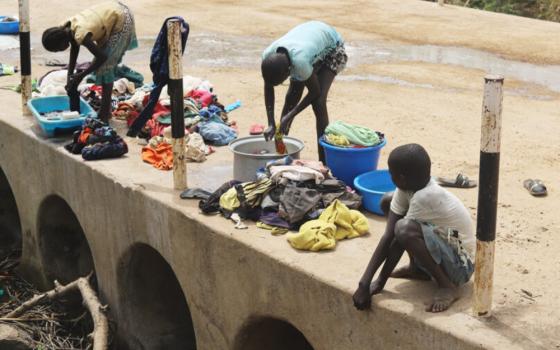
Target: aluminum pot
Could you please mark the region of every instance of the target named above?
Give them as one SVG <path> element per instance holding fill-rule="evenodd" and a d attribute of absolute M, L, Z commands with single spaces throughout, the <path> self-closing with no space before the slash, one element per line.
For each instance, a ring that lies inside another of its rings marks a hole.
<path fill-rule="evenodd" d="M 283 139 L 287 149 L 287 154 L 281 155 L 276 153 L 274 141 L 266 141 L 262 135 L 259 136 L 252 136 L 240 138 L 230 142 L 229 146 L 234 154 L 233 174 L 233 178 L 242 182 L 255 181 L 257 169 L 265 166 L 268 161 L 282 158 L 288 155 L 295 159 L 299 159 L 300 153 L 304 146 L 303 142 L 294 138 L 285 136 Z"/>

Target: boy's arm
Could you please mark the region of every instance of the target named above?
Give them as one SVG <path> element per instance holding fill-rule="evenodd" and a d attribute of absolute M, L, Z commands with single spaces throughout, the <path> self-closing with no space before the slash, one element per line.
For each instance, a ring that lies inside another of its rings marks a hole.
<path fill-rule="evenodd" d="M 384 235 L 382 237 L 360 281 L 357 289 L 353 296 L 354 304 L 357 309 L 364 310 L 370 306 L 371 302 L 370 284 L 376 272 L 384 261 L 386 260 L 390 246 L 394 238 L 394 231 L 397 221 L 403 217 L 391 211 L 389 211 L 388 219 Z"/>
<path fill-rule="evenodd" d="M 80 45 L 78 44 L 72 39 L 70 42 L 71 44 L 70 55 L 68 67 L 67 80 L 67 84 L 69 83 L 71 78 L 74 73 L 75 68 L 77 60 L 79 53 Z"/>
<path fill-rule="evenodd" d="M 314 71 L 310 77 L 305 83 L 306 88 L 307 86 L 308 91 L 307 95 L 290 111 L 285 115 L 282 116 L 281 121 L 280 128 L 281 133 L 285 135 L 289 132 L 289 127 L 296 115 L 297 115 L 314 101 L 321 96 L 321 87 L 316 73 Z"/>
<path fill-rule="evenodd" d="M 91 73 L 95 71 L 106 61 L 108 57 L 102 50 L 91 38 L 91 32 L 84 39 L 82 44 L 93 54 L 94 58 L 93 62 L 87 69 L 82 72 L 72 75 L 68 83 L 67 88 L 68 91 L 76 89 L 81 80 Z"/>
<path fill-rule="evenodd" d="M 264 90 L 265 106 L 267 115 L 268 123 L 268 128 L 264 132 L 264 134 L 266 141 L 272 140 L 274 136 L 276 130 L 276 126 L 274 118 L 274 111 L 275 97 L 274 86 L 269 84 L 265 83 Z"/>

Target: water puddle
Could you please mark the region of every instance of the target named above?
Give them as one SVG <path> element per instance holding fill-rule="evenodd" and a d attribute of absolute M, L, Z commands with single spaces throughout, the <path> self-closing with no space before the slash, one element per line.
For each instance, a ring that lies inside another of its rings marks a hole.
<path fill-rule="evenodd" d="M 473 69 L 479 69 L 491 74 L 498 74 L 521 81 L 545 86 L 553 91 L 560 92 L 560 65 L 541 66 L 528 63 L 507 60 L 493 54 L 468 48 L 435 46 L 431 45 L 396 45 L 364 42 L 350 42 L 347 46 L 347 50 L 350 57 L 349 66 L 364 64 L 374 64 L 380 62 L 417 62 L 452 65 Z"/>
<path fill-rule="evenodd" d="M 400 62 L 418 62 L 451 65 L 480 70 L 493 74 L 501 74 L 507 78 L 540 85 L 556 92 L 560 92 L 560 65 L 552 65 L 546 66 L 508 60 L 493 54 L 467 48 L 426 45 L 400 45 L 382 42 L 364 41 L 350 41 L 345 45 L 350 58 L 348 64 L 350 68 L 365 64 Z M 202 32 L 204 33 L 191 33 L 183 60 L 186 67 L 224 67 L 258 69 L 262 52 L 271 41 L 266 38 L 251 36 L 240 36 Z M 372 81 L 380 83 L 432 89 L 439 88 L 427 83 L 410 82 L 392 77 L 368 74 L 360 75 L 347 75 L 343 73 L 338 79 L 346 81 Z M 139 37 L 140 47 L 126 54 L 125 62 L 136 64 L 148 63 L 155 37 Z M 17 64 L 19 53 L 17 36 L 0 36 L 0 51 L 5 62 Z M 47 60 L 55 58 L 65 61 L 68 59 L 68 52 L 52 53 L 45 51 L 42 47 L 37 33 L 32 39 L 32 57 L 35 62 L 43 63 Z M 512 94 L 540 99 L 548 99 L 553 97 L 547 95 L 541 96 L 530 95 L 524 87 L 510 90 Z M 87 50 L 81 50 L 80 61 L 91 60 L 91 56 Z"/>

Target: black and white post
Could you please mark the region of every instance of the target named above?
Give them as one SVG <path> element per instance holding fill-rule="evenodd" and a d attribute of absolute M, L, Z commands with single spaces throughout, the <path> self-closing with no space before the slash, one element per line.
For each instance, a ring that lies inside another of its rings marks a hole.
<path fill-rule="evenodd" d="M 491 312 L 493 287 L 494 262 L 498 192 L 501 134 L 503 87 L 504 78 L 500 76 L 489 75 L 485 77 L 485 81 L 482 114 L 480 159 L 478 204 L 477 211 L 477 225 L 476 234 L 477 238 L 474 286 L 474 305 L 473 310 L 476 316 L 489 316 Z"/>
<path fill-rule="evenodd" d="M 19 0 L 19 27 L 20 49 L 20 61 L 21 83 L 22 107 L 22 113 L 25 115 L 30 115 L 30 111 L 27 107 L 27 103 L 31 96 L 32 91 L 31 89 L 32 85 L 31 78 L 31 65 L 30 42 L 30 29 L 29 6 L 29 0 Z"/>
<path fill-rule="evenodd" d="M 181 22 L 178 20 L 171 20 L 167 21 L 168 39 L 169 75 L 168 87 L 171 103 L 171 118 L 172 138 L 173 160 L 173 170 L 174 188 L 178 190 L 184 190 L 187 186 L 186 160 L 185 153 L 185 135 L 184 112 L 182 65 Z"/>

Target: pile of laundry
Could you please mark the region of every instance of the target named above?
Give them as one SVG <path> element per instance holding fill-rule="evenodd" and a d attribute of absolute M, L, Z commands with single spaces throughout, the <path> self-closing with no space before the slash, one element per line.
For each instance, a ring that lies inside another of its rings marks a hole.
<path fill-rule="evenodd" d="M 211 145 L 220 146 L 226 145 L 237 137 L 238 133 L 236 122 L 229 120 L 228 113 L 241 106 L 239 101 L 225 107 L 220 103 L 211 83 L 200 78 L 185 76 L 183 80 L 184 102 L 184 118 L 186 131 L 190 133 L 197 133 L 201 135 L 205 142 Z M 161 93 L 159 100 L 156 104 L 152 115 L 138 136 L 147 139 L 162 135 L 163 129 L 171 124 L 170 98 L 165 86 Z M 129 126 L 133 124 L 139 114 L 149 102 L 150 86 L 143 88 L 129 99 L 118 104 L 113 116 L 120 119 L 126 119 Z"/>
<path fill-rule="evenodd" d="M 274 234 L 283 234 L 289 231 L 296 231 L 287 235 L 288 242 L 296 249 L 315 251 L 334 249 L 338 240 L 357 237 L 369 232 L 368 222 L 364 215 L 357 210 L 361 205 L 361 196 L 332 176 L 330 170 L 319 161 L 295 160 L 288 156 L 279 160 L 272 161 L 257 172 L 257 181 L 243 183 L 233 180 L 224 184 L 213 193 L 209 193 L 199 190 L 193 195 L 193 190 L 187 190 L 181 198 L 200 198 L 199 207 L 204 214 L 219 213 L 234 221 L 237 229 L 247 228 L 243 223 L 245 219 L 256 221 L 258 227 L 269 230 Z"/>
<path fill-rule="evenodd" d="M 124 140 L 117 134 L 115 130 L 106 124 L 96 119 L 87 117 L 85 120 L 81 130 L 74 132 L 72 142 L 63 147 L 73 154 L 81 154 L 84 160 L 95 160 L 115 158 L 122 156 L 128 152 L 128 147 Z"/>
<path fill-rule="evenodd" d="M 359 148 L 376 146 L 382 143 L 384 139 L 384 135 L 382 133 L 374 131 L 368 128 L 339 121 L 336 121 L 329 124 L 325 130 L 324 140 L 329 144 L 340 147 L 348 147 Z"/>

